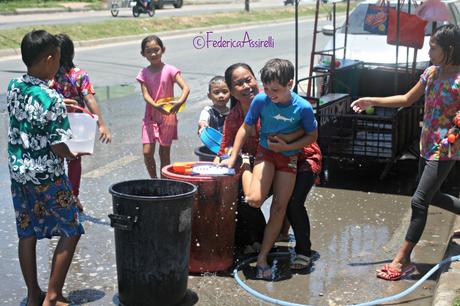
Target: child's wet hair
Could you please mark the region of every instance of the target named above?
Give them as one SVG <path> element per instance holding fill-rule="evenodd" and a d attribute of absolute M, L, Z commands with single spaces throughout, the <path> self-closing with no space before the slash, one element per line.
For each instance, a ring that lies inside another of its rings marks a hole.
<path fill-rule="evenodd" d="M 164 45 L 161 39 L 156 35 L 149 35 L 142 40 L 141 45 L 141 52 L 143 55 L 146 45 L 150 42 L 155 41 L 162 50 L 164 49 Z"/>
<path fill-rule="evenodd" d="M 225 79 L 223 76 L 214 76 L 209 82 L 208 88 L 208 92 L 211 92 L 212 89 L 212 85 L 217 84 L 223 83 L 226 84 Z"/>
<path fill-rule="evenodd" d="M 59 49 L 59 43 L 56 37 L 44 30 L 35 30 L 26 34 L 23 38 L 21 42 L 21 51 L 22 59 L 26 66 L 30 67 L 42 60 L 46 56 L 53 54 Z"/>
<path fill-rule="evenodd" d="M 228 67 L 225 71 L 225 81 L 230 91 L 234 88 L 234 84 L 232 83 L 232 79 L 233 73 L 236 69 L 241 67 L 249 71 L 254 78 L 256 78 L 254 73 L 252 69 L 248 64 L 244 63 L 235 63 Z M 237 103 L 237 101 L 232 94 L 230 98 L 231 104 L 230 108 L 233 108 Z"/>
<path fill-rule="evenodd" d="M 267 84 L 276 81 L 283 86 L 287 86 L 288 82 L 294 78 L 294 67 L 292 63 L 288 60 L 275 58 L 268 61 L 260 71 L 262 83 Z"/>
<path fill-rule="evenodd" d="M 438 27 L 432 35 L 432 39 L 440 46 L 443 51 L 444 55 L 444 63 L 454 65 L 460 65 L 460 30 L 458 26 L 451 24 Z"/>
<path fill-rule="evenodd" d="M 56 37 L 58 39 L 61 52 L 60 66 L 64 68 L 66 72 L 67 71 L 68 71 L 75 66 L 73 62 L 74 54 L 74 46 L 73 42 L 67 34 L 60 33 L 62 34 L 57 34 Z"/>

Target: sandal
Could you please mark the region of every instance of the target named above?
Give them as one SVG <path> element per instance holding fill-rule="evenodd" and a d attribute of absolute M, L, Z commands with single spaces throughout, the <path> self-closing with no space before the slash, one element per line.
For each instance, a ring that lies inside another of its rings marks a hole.
<path fill-rule="evenodd" d="M 453 235 L 452 233 L 453 238 L 460 238 L 460 229 L 455 229 L 457 230 L 454 230 Z"/>
<path fill-rule="evenodd" d="M 264 280 L 268 281 L 272 281 L 273 276 L 272 273 L 272 269 L 269 265 L 263 266 L 256 265 L 256 276 L 255 274 L 256 279 Z"/>
<path fill-rule="evenodd" d="M 291 270 L 298 271 L 306 270 L 307 269 L 311 268 L 312 264 L 312 259 L 309 257 L 301 254 L 297 254 L 292 262 L 290 266 Z"/>
<path fill-rule="evenodd" d="M 404 267 L 400 270 L 398 270 L 394 268 L 387 264 L 381 269 L 377 271 L 377 277 L 388 281 L 395 281 L 400 280 L 400 279 L 409 275 L 414 272 L 416 268 L 414 264 L 410 263 L 410 264 Z"/>

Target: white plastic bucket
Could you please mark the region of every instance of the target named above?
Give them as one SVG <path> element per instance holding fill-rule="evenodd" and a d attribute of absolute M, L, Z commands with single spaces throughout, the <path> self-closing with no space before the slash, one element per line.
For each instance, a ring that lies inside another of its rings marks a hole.
<path fill-rule="evenodd" d="M 97 115 L 92 114 L 85 110 L 87 112 L 79 113 L 68 113 L 69 122 L 73 137 L 70 141 L 65 142 L 69 148 L 70 151 L 76 153 L 87 153 L 92 154 L 94 150 L 94 144 L 97 127 L 97 123 L 98 119 Z"/>

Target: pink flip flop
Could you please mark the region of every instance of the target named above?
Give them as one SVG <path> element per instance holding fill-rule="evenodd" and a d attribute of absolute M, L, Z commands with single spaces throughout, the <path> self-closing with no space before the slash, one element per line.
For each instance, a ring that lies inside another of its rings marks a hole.
<path fill-rule="evenodd" d="M 402 270 L 400 271 L 388 265 L 383 265 L 385 266 L 381 269 L 377 271 L 377 277 L 388 281 L 395 281 L 407 276 L 414 272 L 416 268 L 414 264 L 410 263 L 410 264 L 402 268 Z"/>

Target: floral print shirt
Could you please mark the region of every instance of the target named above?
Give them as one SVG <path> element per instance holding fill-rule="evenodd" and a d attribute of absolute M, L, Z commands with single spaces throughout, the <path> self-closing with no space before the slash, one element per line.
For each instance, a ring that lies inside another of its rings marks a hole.
<path fill-rule="evenodd" d="M 66 98 L 76 100 L 80 106 L 84 108 L 85 104 L 84 97 L 90 94 L 96 94 L 92 84 L 86 71 L 77 67 L 73 67 L 67 72 L 61 67 L 56 75 L 55 79 L 51 82 L 50 87 L 55 89 Z"/>
<path fill-rule="evenodd" d="M 7 107 L 9 115 L 8 146 L 8 161 L 11 179 L 12 183 L 25 185 L 31 183 L 37 185 L 54 181 L 64 174 L 63 160 L 51 150 L 51 145 L 58 144 L 69 140 L 72 136 L 66 110 L 62 96 L 54 90 L 49 88 L 45 81 L 26 74 L 20 78 L 12 79 L 9 84 L 7 94 Z"/>
<path fill-rule="evenodd" d="M 455 116 L 456 112 L 460 110 L 460 73 L 452 77 L 445 79 L 439 79 L 440 70 L 440 66 L 430 66 L 425 70 L 420 79 L 421 83 L 425 85 L 425 99 L 423 123 L 420 142 L 420 148 L 421 156 L 428 160 L 460 160 L 460 145 L 458 139 L 456 144 L 451 146 L 451 153 L 449 158 L 449 147 L 441 144 L 442 140 L 446 138 L 449 130 L 454 126 L 452 121 Z"/>

